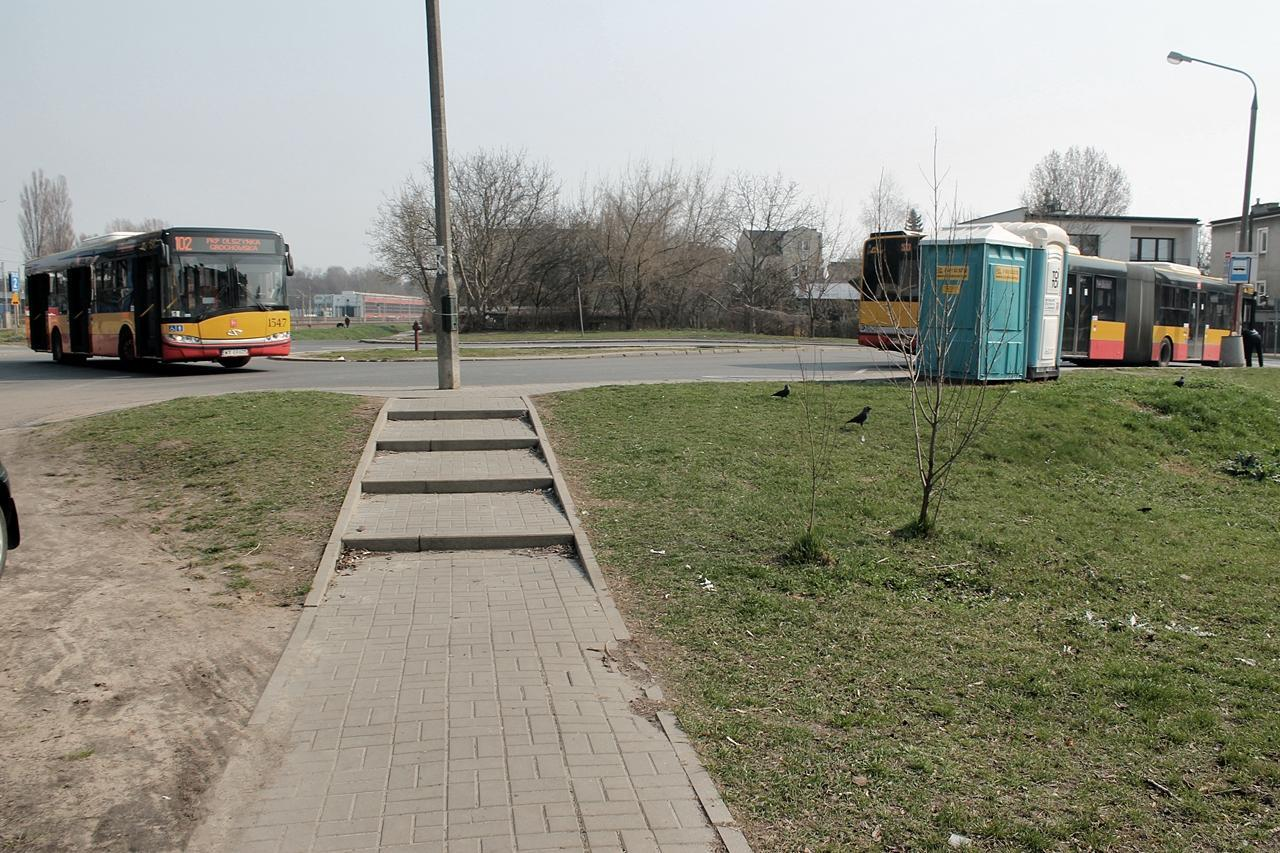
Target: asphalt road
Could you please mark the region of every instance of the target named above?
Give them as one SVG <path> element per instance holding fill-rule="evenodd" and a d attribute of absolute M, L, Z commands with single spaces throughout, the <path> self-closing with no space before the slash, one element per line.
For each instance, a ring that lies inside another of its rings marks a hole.
<path fill-rule="evenodd" d="M 0 456 L 5 432 L 44 423 L 183 396 L 211 395 L 250 390 L 314 389 L 385 396 L 422 394 L 437 391 L 435 362 L 308 362 L 255 359 L 248 368 L 232 372 L 209 364 L 149 365 L 137 370 L 124 370 L 114 359 L 95 359 L 82 366 L 55 365 L 46 353 L 35 353 L 22 346 L 0 346 Z M 786 347 L 734 352 L 556 358 L 464 359 L 461 370 L 465 387 L 487 387 L 505 393 L 535 393 L 596 385 L 681 381 L 748 381 L 793 382 L 801 377 L 801 362 L 806 373 L 835 381 L 863 379 L 894 372 L 896 365 L 893 355 L 857 346 Z"/>

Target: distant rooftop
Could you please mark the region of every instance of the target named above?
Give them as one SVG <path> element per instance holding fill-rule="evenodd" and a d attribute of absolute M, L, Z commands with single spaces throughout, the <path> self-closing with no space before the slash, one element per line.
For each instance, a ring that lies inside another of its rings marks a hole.
<path fill-rule="evenodd" d="M 963 225 L 1006 220 L 1039 221 L 1098 221 L 1192 225 L 1198 224 L 1200 220 L 1194 217 L 1178 217 L 1119 215 L 1082 215 L 1059 213 L 1030 214 L 1027 207 L 1023 206 L 971 219 L 961 223 Z"/>

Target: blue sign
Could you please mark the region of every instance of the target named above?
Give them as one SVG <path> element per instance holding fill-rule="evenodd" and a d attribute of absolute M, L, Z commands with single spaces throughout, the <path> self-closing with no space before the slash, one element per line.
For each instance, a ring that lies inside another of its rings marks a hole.
<path fill-rule="evenodd" d="M 1248 284 L 1252 282 L 1252 277 L 1254 256 L 1249 253 L 1233 253 L 1228 262 L 1228 283 L 1233 284 Z"/>
<path fill-rule="evenodd" d="M 16 272 L 9 272 L 9 290 L 14 293 L 18 293 L 20 289 L 19 280 L 19 274 Z"/>

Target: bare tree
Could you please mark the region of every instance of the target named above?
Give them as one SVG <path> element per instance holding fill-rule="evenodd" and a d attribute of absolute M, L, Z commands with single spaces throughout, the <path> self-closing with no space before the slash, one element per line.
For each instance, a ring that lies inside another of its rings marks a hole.
<path fill-rule="evenodd" d="M 125 218 L 116 218 L 108 221 L 104 227 L 104 233 L 127 232 L 137 232 L 141 233 L 157 231 L 168 227 L 169 223 L 163 219 L 151 217 L 138 220 L 133 220 Z"/>
<path fill-rule="evenodd" d="M 913 207 L 906 199 L 896 180 L 886 171 L 882 170 L 878 180 L 863 201 L 860 220 L 863 231 L 868 234 L 876 232 L 901 229 Z"/>
<path fill-rule="evenodd" d="M 583 300 L 583 322 L 590 322 L 600 301 L 598 283 L 605 275 L 604 265 L 595 249 L 590 212 L 576 211 L 571 213 L 563 213 L 560 221 L 545 225 L 535 239 L 539 248 L 529 264 L 528 272 L 516 284 L 512 300 L 523 311 L 517 317 L 507 314 L 507 322 L 537 327 L 546 322 L 561 326 L 576 326 L 579 320 L 577 306 L 579 299 Z"/>
<path fill-rule="evenodd" d="M 784 561 L 795 564 L 813 564 L 834 565 L 836 560 L 826 547 L 826 541 L 817 524 L 819 499 L 832 471 L 831 460 L 834 452 L 838 424 L 820 356 L 815 350 L 816 359 L 812 373 L 806 369 L 803 357 L 797 354 L 800 381 L 792 393 L 799 404 L 800 426 L 793 432 L 792 439 L 798 442 L 807 477 L 807 493 L 804 497 L 807 511 L 805 531 L 794 539 L 783 557 Z"/>
<path fill-rule="evenodd" d="M 701 167 L 685 172 L 672 163 L 660 170 L 645 162 L 633 163 L 614 180 L 599 183 L 590 202 L 596 218 L 591 233 L 606 273 L 604 283 L 614 295 L 624 328 L 634 329 L 664 283 L 697 273 L 715 260 L 715 252 L 695 251 L 695 247 L 719 245 L 724 240 L 724 190 L 713 182 L 709 168 Z"/>
<path fill-rule="evenodd" d="M 864 265 L 876 265 L 875 280 L 888 284 L 865 294 L 864 299 L 884 309 L 879 313 L 897 328 L 890 338 L 905 362 L 904 383 L 908 388 L 914 439 L 914 459 L 920 489 L 918 513 L 906 531 L 924 537 L 935 529 L 951 474 L 961 457 L 985 431 L 1010 389 L 986 380 L 987 371 L 976 370 L 981 358 L 994 365 L 1007 341 L 975 333 L 966 341 L 957 310 L 959 287 L 976 285 L 942 280 L 939 270 L 968 269 L 963 243 L 967 236 L 956 223 L 958 204 L 944 205 L 942 198 L 944 176 L 939 175 L 935 141 L 934 166 L 928 183 L 932 201 L 931 220 L 953 223 L 936 235 L 937 270 L 922 271 L 919 251 L 899 263 L 885 261 L 886 252 L 864 260 Z M 961 361 L 974 367 L 972 376 L 950 377 L 944 367 Z M 911 283 L 923 277 L 933 277 L 935 286 L 916 289 Z M 986 305 L 977 306 L 977 317 L 986 317 Z"/>
<path fill-rule="evenodd" d="M 19 223 L 25 259 L 30 260 L 72 248 L 75 243 L 75 233 L 72 221 L 72 204 L 65 177 L 60 175 L 55 179 L 47 178 L 41 169 L 33 172 L 30 181 L 21 189 Z"/>
<path fill-rule="evenodd" d="M 819 234 L 817 253 L 808 258 L 801 271 L 807 274 L 796 282 L 794 292 L 807 321 L 809 338 L 817 336 L 819 321 L 829 326 L 852 322 L 853 305 L 849 302 L 830 299 L 834 293 L 850 283 L 848 274 L 842 278 L 834 273 L 828 259 L 846 257 L 853 254 L 852 236 L 841 215 L 825 205 L 815 204 L 815 229 Z M 834 266 L 848 271 L 850 262 Z M 840 333 L 828 328 L 824 334 Z"/>
<path fill-rule="evenodd" d="M 1196 265 L 1203 274 L 1213 275 L 1212 228 L 1207 225 L 1200 225 L 1197 230 L 1197 246 Z"/>
<path fill-rule="evenodd" d="M 434 206 L 434 189 L 429 175 L 423 182 L 411 175 L 405 179 L 404 183 L 382 202 L 368 232 L 373 252 L 383 272 L 390 276 L 413 282 L 428 296 L 432 293 L 435 282 L 437 265 Z"/>
<path fill-rule="evenodd" d="M 543 227 L 556 219 L 559 189 L 555 176 L 546 164 L 532 163 L 521 152 L 479 150 L 458 160 L 451 165 L 453 247 L 456 271 L 473 323 L 480 328 L 488 311 L 496 303 L 510 300 L 511 287 L 525 278 L 545 236 Z"/>
<path fill-rule="evenodd" d="M 1092 147 L 1080 148 L 1072 145 L 1064 154 L 1054 149 L 1033 168 L 1021 200 L 1031 213 L 1039 215 L 1060 215 L 1095 216 L 1123 214 L 1128 208 L 1131 197 L 1130 185 L 1122 168 L 1111 163 L 1105 153 Z"/>
<path fill-rule="evenodd" d="M 556 219 L 559 189 L 554 175 L 546 165 L 529 162 L 523 153 L 480 150 L 451 161 L 450 177 L 453 259 L 467 316 L 473 325 L 480 326 L 492 306 L 510 297 L 512 287 L 526 277 L 545 237 L 545 227 Z M 434 285 L 435 238 L 432 166 L 424 163 L 422 178 L 410 177 L 381 207 L 370 230 L 375 254 L 386 272 L 405 277 L 419 283 L 428 294 Z"/>
<path fill-rule="evenodd" d="M 780 174 L 761 176 L 737 173 L 728 182 L 727 199 L 739 232 L 729 272 L 733 303 L 744 307 L 750 324 L 748 331 L 755 331 L 756 312 L 780 309 L 794 302 L 796 283 L 817 281 L 822 263 L 821 232 L 814 228 L 819 217 L 816 207 L 803 193 L 797 183 L 786 179 Z"/>

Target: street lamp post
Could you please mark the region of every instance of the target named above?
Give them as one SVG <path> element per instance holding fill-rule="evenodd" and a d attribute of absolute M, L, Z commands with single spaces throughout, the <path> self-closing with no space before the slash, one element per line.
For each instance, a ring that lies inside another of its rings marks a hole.
<path fill-rule="evenodd" d="M 1183 63 L 1199 63 L 1241 74 L 1247 78 L 1253 88 L 1242 208 L 1241 227 L 1238 242 L 1238 251 L 1245 252 L 1252 251 L 1251 207 L 1250 200 L 1258 102 L 1257 86 L 1251 75 L 1240 69 L 1185 55 L 1172 50 L 1166 58 L 1169 63 L 1175 65 Z M 1243 285 L 1237 282 L 1233 317 L 1232 338 L 1224 339 L 1220 364 L 1228 365 L 1227 341 L 1231 340 L 1231 366 L 1244 365 L 1243 344 L 1240 336 L 1242 328 Z"/>

